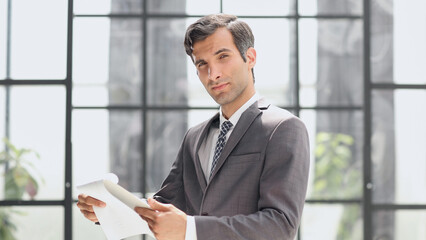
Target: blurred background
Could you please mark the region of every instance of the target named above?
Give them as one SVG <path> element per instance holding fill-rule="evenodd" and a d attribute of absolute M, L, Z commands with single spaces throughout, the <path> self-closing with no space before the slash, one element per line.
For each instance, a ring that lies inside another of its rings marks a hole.
<path fill-rule="evenodd" d="M 83 218 L 75 204 L 78 193 L 74 186 L 102 177 L 108 171 L 117 174 L 122 186 L 142 196 L 150 196 L 158 189 L 169 170 L 185 133 L 190 127 L 207 119 L 218 110 L 217 104 L 210 98 L 197 78 L 194 66 L 184 52 L 183 38 L 186 27 L 197 19 L 207 14 L 223 12 L 237 15 L 252 27 L 258 57 L 255 72 L 257 92 L 273 103 L 301 117 L 309 130 L 311 147 L 311 169 L 306 203 L 297 239 L 309 240 L 348 239 L 385 240 L 396 239 L 425 240 L 426 234 L 426 1 L 420 0 L 80 0 L 0 0 L 0 137 L 5 139 L 0 145 L 0 239 L 106 239 L 101 228 Z M 128 239 L 143 239 L 139 236 Z"/>

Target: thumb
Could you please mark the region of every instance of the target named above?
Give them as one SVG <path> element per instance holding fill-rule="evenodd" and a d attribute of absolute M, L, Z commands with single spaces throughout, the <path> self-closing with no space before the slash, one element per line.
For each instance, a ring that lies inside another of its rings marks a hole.
<path fill-rule="evenodd" d="M 169 211 L 169 207 L 168 204 L 164 204 L 159 202 L 152 198 L 148 198 L 148 203 L 153 210 L 162 211 L 162 212 L 167 211 Z"/>

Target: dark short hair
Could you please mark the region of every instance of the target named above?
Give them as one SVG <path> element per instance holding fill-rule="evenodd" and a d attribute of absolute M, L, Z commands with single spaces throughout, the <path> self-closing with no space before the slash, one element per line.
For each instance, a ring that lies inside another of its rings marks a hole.
<path fill-rule="evenodd" d="M 229 30 L 233 37 L 234 43 L 239 51 L 242 58 L 246 63 L 246 53 L 249 48 L 254 46 L 254 37 L 252 32 L 248 24 L 244 22 L 239 20 L 236 16 L 232 15 L 224 14 L 211 14 L 213 15 L 208 15 L 198 20 L 192 24 L 188 27 L 185 35 L 184 44 L 186 52 L 192 59 L 193 46 L 196 42 L 201 41 L 205 39 L 209 36 L 213 34 L 218 28 L 225 27 Z"/>

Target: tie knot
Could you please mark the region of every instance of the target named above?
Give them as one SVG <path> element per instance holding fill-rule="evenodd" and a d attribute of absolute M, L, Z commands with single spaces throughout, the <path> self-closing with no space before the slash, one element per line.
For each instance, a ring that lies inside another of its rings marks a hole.
<path fill-rule="evenodd" d="M 221 131 L 226 132 L 224 133 L 228 132 L 233 125 L 230 121 L 226 121 L 222 123 Z"/>

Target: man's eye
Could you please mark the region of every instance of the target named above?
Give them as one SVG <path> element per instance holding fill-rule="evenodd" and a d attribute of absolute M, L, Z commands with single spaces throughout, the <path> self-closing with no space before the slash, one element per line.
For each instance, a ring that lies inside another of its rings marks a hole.
<path fill-rule="evenodd" d="M 198 69 L 199 68 L 205 65 L 205 63 L 199 63 L 198 65 Z"/>
<path fill-rule="evenodd" d="M 220 56 L 220 60 L 221 59 L 228 57 L 228 55 L 224 54 Z"/>

